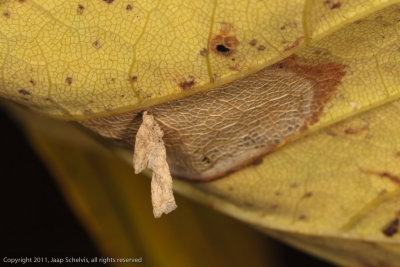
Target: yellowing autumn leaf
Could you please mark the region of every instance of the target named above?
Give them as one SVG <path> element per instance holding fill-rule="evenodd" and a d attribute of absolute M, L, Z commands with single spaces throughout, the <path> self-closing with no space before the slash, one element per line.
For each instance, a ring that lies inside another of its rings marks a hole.
<path fill-rule="evenodd" d="M 400 93 L 399 66 L 400 1 L 183 1 L 179 2 L 159 1 L 12 1 L 0 2 L 2 14 L 0 53 L 2 64 L 2 82 L 1 95 L 55 117 L 74 120 L 107 138 L 118 142 L 126 148 L 116 151 L 131 161 L 134 138 L 141 122 L 141 111 L 149 111 L 163 130 L 171 172 L 176 177 L 198 180 L 224 179 L 202 184 L 176 181 L 175 190 L 211 205 L 287 242 L 342 265 L 361 266 L 395 266 L 400 260 L 399 211 L 400 203 L 399 135 L 397 131 Z"/>

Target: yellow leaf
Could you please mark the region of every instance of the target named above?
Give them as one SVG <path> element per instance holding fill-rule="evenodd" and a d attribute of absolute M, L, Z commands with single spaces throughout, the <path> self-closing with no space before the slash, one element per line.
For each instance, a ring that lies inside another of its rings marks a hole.
<path fill-rule="evenodd" d="M 301 131 L 288 134 L 273 144 L 267 144 L 262 163 L 239 170 L 236 163 L 224 172 L 237 171 L 223 179 L 203 184 L 192 184 L 176 180 L 176 190 L 215 207 L 293 245 L 342 265 L 359 266 L 396 266 L 400 260 L 399 214 L 400 210 L 400 171 L 399 167 L 400 137 L 398 133 L 400 80 L 399 25 L 400 1 L 310 1 L 187 1 L 175 2 L 83 1 L 41 2 L 8 0 L 0 4 L 2 15 L 0 53 L 2 64 L 2 95 L 56 117 L 68 119 L 91 119 L 80 123 L 93 128 L 102 135 L 131 145 L 136 128 L 135 116 L 143 109 L 157 110 L 168 100 L 184 99 L 172 104 L 178 106 L 199 96 L 201 91 L 208 96 L 228 90 L 232 97 L 223 101 L 235 109 L 242 99 L 234 99 L 235 93 L 261 87 L 273 88 L 264 101 L 254 97 L 245 101 L 251 111 L 258 99 L 262 102 L 262 110 L 267 111 L 268 103 L 275 100 L 267 126 L 274 128 L 271 132 L 279 134 L 290 128 L 280 129 L 279 119 L 287 111 L 300 110 L 311 119 L 303 118 Z M 201 150 L 219 138 L 223 139 L 222 148 L 232 144 L 232 135 L 241 131 L 222 131 L 226 125 L 211 124 L 217 129 L 214 137 L 209 139 L 210 128 L 203 127 L 206 134 L 192 142 L 186 136 L 200 135 L 201 121 L 209 117 L 207 112 L 193 121 L 189 110 L 189 115 L 178 114 L 186 124 L 170 125 L 174 117 L 155 115 L 156 120 L 167 118 L 165 125 L 179 133 L 184 127 L 197 129 L 181 136 L 171 134 L 169 139 L 184 143 L 182 150 L 196 146 Z M 301 101 L 278 101 L 298 90 L 311 93 L 306 99 L 311 102 L 303 106 Z M 210 158 L 194 149 L 186 155 L 191 163 L 194 159 L 214 163 L 220 157 Z M 113 148 L 131 163 L 131 152 Z M 260 85 L 256 83 L 273 75 L 280 76 Z M 224 159 L 240 155 L 236 153 L 223 153 Z M 241 113 L 234 123 L 243 125 Z M 243 132 L 254 130 L 245 124 Z M 249 163 L 247 154 L 244 163 Z M 328 80 L 334 81 L 322 86 Z"/>
<path fill-rule="evenodd" d="M 266 2 L 256 0 L 250 1 L 95 1 L 25 1 L 6 0 L 0 3 L 0 10 L 2 14 L 0 51 L 2 66 L 2 95 L 56 117 L 68 119 L 84 118 L 111 114 L 145 107 L 209 89 L 255 72 L 284 58 L 308 43 L 313 45 L 321 38 L 373 12 L 399 1 L 300 1 L 289 0 Z M 386 39 L 379 38 L 379 44 L 374 36 L 356 36 L 351 40 L 337 40 L 341 44 L 332 48 L 331 57 L 345 59 L 338 51 L 350 53 L 346 42 L 364 42 L 374 48 L 387 46 L 396 35 L 395 17 L 384 21 L 389 25 L 384 32 Z M 361 33 L 372 28 L 377 36 L 381 31 L 382 21 L 369 19 Z M 217 49 L 218 45 L 231 50 L 228 57 Z M 362 107 L 366 103 L 350 100 Z M 365 56 L 360 50 L 356 56 Z M 396 6 L 390 9 L 396 14 Z M 331 48 L 328 43 L 326 50 Z"/>

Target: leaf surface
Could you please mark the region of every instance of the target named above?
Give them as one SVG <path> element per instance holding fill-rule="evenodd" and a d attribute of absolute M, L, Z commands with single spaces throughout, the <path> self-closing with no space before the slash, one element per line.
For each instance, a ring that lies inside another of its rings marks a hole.
<path fill-rule="evenodd" d="M 2 1 L 0 7 L 3 15 L 0 27 L 0 53 L 2 64 L 2 95 L 57 117 L 73 119 L 89 118 L 145 108 L 170 100 L 186 97 L 195 93 L 233 84 L 294 54 L 310 66 L 331 62 L 345 66 L 346 74 L 342 77 L 335 93 L 323 107 L 323 112 L 308 130 L 295 135 L 296 140 L 265 156 L 261 164 L 245 168 L 220 180 L 205 184 L 192 184 L 176 181 L 175 190 L 219 209 L 289 243 L 342 265 L 359 266 L 396 266 L 400 260 L 399 218 L 400 214 L 400 156 L 399 115 L 400 71 L 399 35 L 400 1 L 288 1 L 221 1 L 143 2 L 115 1 L 109 4 L 103 1 L 82 1 L 83 10 L 76 1 L 43 1 L 39 4 L 34 1 Z M 274 90 L 281 95 L 286 91 L 282 85 Z M 117 150 L 131 162 L 128 152 Z M 283 105 L 278 101 L 286 111 L 294 107 Z"/>
<path fill-rule="evenodd" d="M 264 68 L 286 57 L 306 44 L 310 45 L 356 20 L 392 4 L 397 1 L 341 1 L 339 6 L 333 1 L 227 1 L 111 1 L 22 1 L 6 0 L 0 3 L 2 14 L 0 51 L 2 66 L 2 95 L 51 115 L 67 119 L 101 116 L 145 107 L 216 87 Z M 361 39 L 376 50 L 376 38 L 368 38 L 362 34 L 367 29 L 379 34 L 376 23 L 383 27 L 381 21 L 370 18 L 356 41 L 360 44 Z M 378 46 L 382 47 L 391 43 L 396 34 L 395 16 L 390 20 L 384 20 L 390 25 L 384 32 L 388 34 L 384 40 L 378 36 Z M 334 45 L 335 51 L 328 50 L 334 59 L 346 59 L 336 51 L 345 52 L 348 48 L 346 40 L 338 40 L 339 45 Z M 370 56 L 371 51 L 365 55 L 364 51 L 358 51 L 357 57 Z M 331 50 L 330 44 L 321 47 Z M 225 46 L 218 52 L 218 45 Z M 230 49 L 227 56 L 223 49 Z M 357 102 L 362 108 L 364 103 Z"/>

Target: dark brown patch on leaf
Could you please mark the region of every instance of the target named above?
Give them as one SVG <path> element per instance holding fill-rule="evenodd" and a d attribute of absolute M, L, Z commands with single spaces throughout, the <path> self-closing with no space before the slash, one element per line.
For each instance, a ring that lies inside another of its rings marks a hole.
<path fill-rule="evenodd" d="M 364 126 L 360 128 L 346 128 L 344 131 L 345 134 L 350 135 L 358 135 L 365 131 L 369 130 L 369 128 L 367 124 L 366 126 Z"/>
<path fill-rule="evenodd" d="M 99 40 L 95 40 L 92 44 L 95 49 L 100 49 L 102 45 L 101 44 Z"/>
<path fill-rule="evenodd" d="M 136 82 L 138 78 L 136 77 L 138 76 L 132 76 L 129 80 L 132 82 Z"/>
<path fill-rule="evenodd" d="M 7 18 L 10 18 L 10 12 L 9 11 L 5 11 L 4 13 L 3 11 L 3 16 Z"/>
<path fill-rule="evenodd" d="M 33 86 L 37 85 L 36 84 L 36 81 L 32 79 L 29 81 L 32 85 Z"/>
<path fill-rule="evenodd" d="M 360 168 L 360 172 L 361 171 L 364 173 L 378 176 L 382 178 L 388 179 L 393 182 L 400 185 L 400 177 L 397 176 L 388 172 L 381 172 L 369 170 L 367 170 Z"/>
<path fill-rule="evenodd" d="M 330 129 L 328 129 L 324 132 L 328 135 L 330 136 L 334 136 L 333 137 L 338 135 L 338 134 Z"/>
<path fill-rule="evenodd" d="M 299 216 L 298 219 L 299 220 L 306 220 L 307 218 L 307 216 L 303 214 Z"/>
<path fill-rule="evenodd" d="M 254 205 L 252 203 L 245 201 L 243 203 L 245 207 L 253 207 Z"/>
<path fill-rule="evenodd" d="M 250 46 L 255 46 L 257 43 L 257 39 L 252 39 L 249 43 Z"/>
<path fill-rule="evenodd" d="M 289 46 L 284 49 L 283 52 L 287 52 L 287 51 L 291 50 L 299 45 L 301 40 L 303 39 L 303 37 L 299 37 L 301 38 L 298 38 Z"/>
<path fill-rule="evenodd" d="M 398 232 L 399 228 L 400 220 L 399 218 L 396 218 L 388 224 L 382 231 L 383 234 L 388 237 L 391 237 Z"/>
<path fill-rule="evenodd" d="M 188 81 L 186 80 L 184 81 L 179 83 L 179 87 L 180 86 L 182 90 L 186 91 L 192 89 L 195 84 L 195 83 L 194 79 Z"/>
<path fill-rule="evenodd" d="M 272 67 L 289 69 L 298 75 L 313 80 L 315 83 L 312 89 L 314 92 L 314 100 L 310 108 L 311 113 L 307 125 L 315 124 L 319 119 L 327 102 L 331 99 L 337 87 L 340 83 L 341 79 L 345 76 L 346 72 L 345 70 L 346 66 L 338 62 L 328 62 L 323 64 L 311 65 L 301 63 L 301 59 L 294 55 L 279 63 L 274 64 Z"/>
<path fill-rule="evenodd" d="M 205 48 L 200 51 L 200 55 L 204 57 L 205 56 L 208 54 L 208 50 Z"/>
<path fill-rule="evenodd" d="M 72 83 L 72 77 L 67 77 L 65 81 L 68 85 L 71 85 Z"/>
<path fill-rule="evenodd" d="M 263 160 L 263 158 L 261 157 L 259 158 L 254 160 L 251 164 L 255 166 L 262 164 Z"/>
<path fill-rule="evenodd" d="M 209 44 L 211 51 L 218 55 L 224 56 L 228 57 L 232 55 L 237 51 L 237 47 L 239 44 L 239 42 L 235 36 L 231 34 L 232 25 L 230 24 L 224 23 L 221 28 L 220 33 L 211 38 L 210 44 Z"/>
<path fill-rule="evenodd" d="M 79 4 L 77 8 L 77 13 L 78 15 L 82 15 L 84 11 L 85 7 L 81 4 Z"/>
<path fill-rule="evenodd" d="M 129 11 L 133 9 L 133 6 L 130 4 L 129 3 L 126 7 L 127 8 L 125 9 Z"/>
<path fill-rule="evenodd" d="M 114 2 L 114 0 L 102 0 L 108 4 L 110 4 Z"/>
<path fill-rule="evenodd" d="M 30 95 L 32 94 L 28 91 L 24 89 L 20 89 L 19 91 L 18 89 L 18 93 L 22 94 L 23 95 Z"/>
<path fill-rule="evenodd" d="M 303 198 L 309 198 L 314 194 L 311 192 L 306 192 L 303 196 Z"/>
<path fill-rule="evenodd" d="M 340 3 L 342 2 L 337 1 L 339 2 L 335 2 L 331 0 L 326 0 L 324 3 L 324 5 L 331 9 L 331 10 L 340 8 L 342 4 Z"/>
<path fill-rule="evenodd" d="M 267 48 L 263 45 L 259 45 L 257 48 L 258 51 L 263 51 Z"/>
<path fill-rule="evenodd" d="M 357 132 L 355 129 L 351 128 L 347 128 L 346 130 L 345 128 L 345 132 L 344 130 L 345 134 L 353 135 L 358 133 Z"/>

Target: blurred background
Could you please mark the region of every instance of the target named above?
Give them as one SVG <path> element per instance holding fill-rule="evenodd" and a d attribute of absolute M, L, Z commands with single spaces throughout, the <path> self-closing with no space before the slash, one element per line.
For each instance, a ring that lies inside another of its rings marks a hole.
<path fill-rule="evenodd" d="M 93 241 L 92 235 L 88 232 L 66 202 L 56 182 L 27 140 L 22 130 L 10 117 L 4 110 L 0 110 L 0 117 L 1 133 L 0 137 L 1 157 L 1 177 L 0 181 L 1 211 L 1 257 L 50 256 L 61 257 L 65 256 L 104 257 L 103 249 Z M 190 206 L 209 214 L 220 222 L 221 226 L 210 226 L 210 231 L 219 232 L 229 240 L 230 232 L 224 233 L 224 225 L 231 224 L 247 234 L 254 235 L 258 241 L 254 243 L 236 244 L 236 246 L 244 246 L 250 250 L 266 249 L 264 262 L 253 262 L 253 265 L 266 266 L 265 262 L 269 262 L 268 266 L 311 266 L 327 267 L 332 265 L 278 242 L 235 220 L 189 200 L 185 200 Z M 224 257 L 229 257 L 229 247 L 221 256 L 220 262 L 224 262 Z M 141 257 L 140 252 L 136 252 L 131 256 Z M 148 260 L 144 257 L 144 265 L 149 267 Z M 213 248 L 219 244 L 208 244 Z M 161 246 L 169 246 L 172 244 L 161 244 Z M 173 213 L 167 216 L 176 216 Z M 198 244 L 193 242 L 192 247 Z M 178 205 L 184 200 L 178 201 Z M 169 266 L 175 266 L 171 262 Z M 206 225 L 205 231 L 209 230 Z M 186 251 L 179 251 L 180 254 Z M 214 266 L 219 266 L 217 262 Z M 239 262 L 237 266 L 241 266 Z"/>

